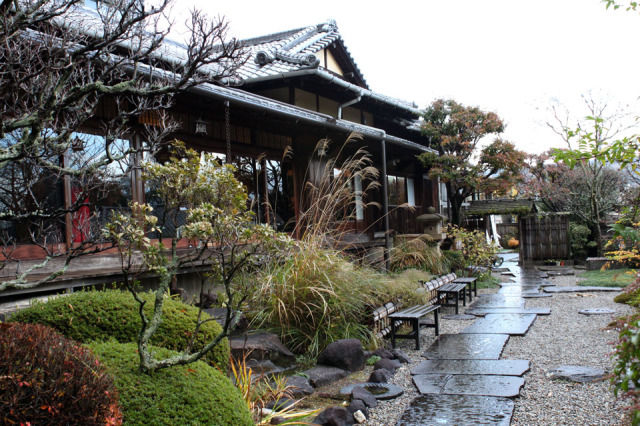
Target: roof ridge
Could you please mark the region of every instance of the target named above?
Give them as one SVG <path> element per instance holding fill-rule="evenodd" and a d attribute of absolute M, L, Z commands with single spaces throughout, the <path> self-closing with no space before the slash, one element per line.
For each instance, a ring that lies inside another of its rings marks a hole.
<path fill-rule="evenodd" d="M 281 39 L 287 38 L 297 33 L 309 28 L 310 26 L 295 29 L 283 31 L 266 35 L 240 40 L 240 43 L 247 45 L 255 45 L 276 40 Z"/>

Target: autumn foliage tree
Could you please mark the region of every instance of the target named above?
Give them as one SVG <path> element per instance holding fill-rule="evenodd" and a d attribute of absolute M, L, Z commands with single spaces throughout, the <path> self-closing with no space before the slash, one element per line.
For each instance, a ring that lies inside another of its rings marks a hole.
<path fill-rule="evenodd" d="M 525 154 L 517 150 L 513 144 L 498 138 L 480 150 L 479 142 L 487 136 L 500 134 L 505 127 L 502 121 L 494 112 L 486 112 L 477 107 L 467 107 L 453 100 L 440 99 L 433 102 L 426 110 L 424 114 L 423 134 L 428 137 L 430 145 L 437 153 L 428 152 L 421 154 L 419 158 L 425 167 L 429 169 L 430 178 L 439 178 L 446 186 L 448 198 L 451 204 L 451 219 L 454 224 L 461 224 L 461 206 L 464 200 L 475 191 L 484 191 L 501 194 L 513 185 L 519 177 Z"/>

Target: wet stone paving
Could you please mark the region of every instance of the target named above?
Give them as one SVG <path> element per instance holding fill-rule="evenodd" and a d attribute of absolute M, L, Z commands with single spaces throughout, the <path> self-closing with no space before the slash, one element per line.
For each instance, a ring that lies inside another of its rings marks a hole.
<path fill-rule="evenodd" d="M 525 270 L 514 265 L 502 274 L 507 274 L 512 281 L 502 284 L 500 291 L 496 294 L 478 296 L 464 313 L 479 317 L 459 334 L 442 334 L 422 355 L 427 359 L 411 370 L 414 384 L 422 395 L 414 399 L 398 421 L 397 425 L 474 425 L 478 424 L 499 425 L 510 425 L 514 407 L 513 398 L 518 396 L 525 383 L 524 375 L 530 368 L 530 360 L 501 360 L 500 357 L 510 335 L 525 335 L 534 322 L 538 315 L 550 315 L 549 308 L 525 308 L 525 298 L 550 296 L 546 291 L 545 274 L 535 270 Z"/>
<path fill-rule="evenodd" d="M 575 273 L 570 267 L 555 271 L 542 271 L 533 268 L 523 269 L 513 263 L 516 259 L 511 255 L 507 255 L 508 268 L 501 268 L 503 280 L 497 293 L 480 295 L 468 306 L 463 315 L 449 315 L 451 319 L 469 320 L 469 325 L 457 334 L 441 334 L 422 355 L 426 358 L 411 370 L 413 383 L 421 395 L 413 399 L 398 421 L 397 425 L 509 425 L 514 412 L 514 400 L 526 384 L 525 375 L 531 367 L 530 360 L 500 358 L 510 335 L 524 336 L 534 324 L 538 315 L 551 315 L 551 309 L 547 307 L 525 307 L 527 298 L 550 297 L 561 292 L 620 291 L 616 288 L 556 286 L 547 279 L 551 275 L 565 275 Z M 547 372 L 547 379 L 585 382 L 601 380 L 606 372 L 588 367 L 571 365 L 561 365 Z M 604 308 L 593 308 L 580 311 L 582 315 L 598 315 L 611 314 L 612 310 Z M 475 320 L 470 320 L 468 316 L 475 316 Z"/>

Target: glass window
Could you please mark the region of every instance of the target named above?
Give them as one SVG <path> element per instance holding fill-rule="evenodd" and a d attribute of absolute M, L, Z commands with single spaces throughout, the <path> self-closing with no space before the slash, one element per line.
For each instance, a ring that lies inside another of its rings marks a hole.
<path fill-rule="evenodd" d="M 401 205 L 407 203 L 407 197 L 406 178 L 404 177 L 388 175 L 387 178 L 388 188 L 389 204 L 394 206 Z"/>
<path fill-rule="evenodd" d="M 414 179 L 412 178 L 407 178 L 406 180 L 407 192 L 407 204 L 412 207 L 416 207 L 415 198 Z"/>

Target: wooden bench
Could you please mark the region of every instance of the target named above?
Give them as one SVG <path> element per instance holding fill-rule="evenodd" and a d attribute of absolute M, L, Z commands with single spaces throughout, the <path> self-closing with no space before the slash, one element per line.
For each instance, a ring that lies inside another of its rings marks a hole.
<path fill-rule="evenodd" d="M 391 327 L 389 317 L 389 315 L 397 311 L 397 306 L 393 303 L 390 302 L 379 308 L 373 311 L 373 326 L 375 335 L 379 338 L 386 337 L 391 331 Z"/>
<path fill-rule="evenodd" d="M 450 283 L 444 285 L 437 289 L 437 297 L 438 303 L 442 306 L 450 306 L 455 307 L 456 316 L 459 312 L 458 303 L 460 299 L 460 295 L 462 295 L 463 306 L 466 306 L 466 284 L 460 284 Z M 453 298 L 453 302 L 449 301 Z"/>
<path fill-rule="evenodd" d="M 419 331 L 421 327 L 431 327 L 435 329 L 435 335 L 439 336 L 439 326 L 438 311 L 440 307 L 439 305 L 418 305 L 389 315 L 389 319 L 391 320 L 391 327 L 392 347 L 395 348 L 395 342 L 396 338 L 411 338 L 415 339 L 415 349 L 419 351 L 420 347 Z M 402 323 L 407 322 L 411 324 L 412 328 L 412 332 L 405 334 L 397 334 L 397 323 Z M 419 320 L 428 315 L 430 313 L 434 313 L 434 323 L 432 324 L 425 322 Z"/>
<path fill-rule="evenodd" d="M 464 284 L 468 286 L 469 297 L 469 301 L 471 302 L 473 298 L 474 294 L 477 298 L 477 278 L 475 277 L 460 277 L 452 281 L 452 283 L 457 284 Z M 473 291 L 473 296 L 472 293 L 472 289 Z"/>

